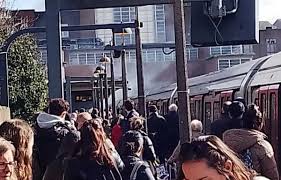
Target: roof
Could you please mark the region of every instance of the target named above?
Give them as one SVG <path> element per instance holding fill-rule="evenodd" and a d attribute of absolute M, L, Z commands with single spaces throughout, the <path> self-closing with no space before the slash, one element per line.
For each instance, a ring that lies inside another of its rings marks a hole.
<path fill-rule="evenodd" d="M 259 30 L 266 30 L 268 26 L 269 27 L 273 28 L 273 25 L 268 21 L 260 21 L 259 24 Z"/>
<path fill-rule="evenodd" d="M 273 25 L 278 29 L 281 29 L 281 19 L 277 19 Z"/>

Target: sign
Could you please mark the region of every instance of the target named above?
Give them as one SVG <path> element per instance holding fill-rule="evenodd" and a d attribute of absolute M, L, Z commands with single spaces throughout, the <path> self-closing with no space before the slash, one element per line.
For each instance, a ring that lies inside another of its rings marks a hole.
<path fill-rule="evenodd" d="M 164 4 L 171 4 L 175 1 L 173 0 L 59 0 L 60 2 L 60 10 L 69 10 L 88 9 L 104 8 L 121 7 L 127 7 L 132 6 L 130 7 L 139 6 L 151 5 Z"/>

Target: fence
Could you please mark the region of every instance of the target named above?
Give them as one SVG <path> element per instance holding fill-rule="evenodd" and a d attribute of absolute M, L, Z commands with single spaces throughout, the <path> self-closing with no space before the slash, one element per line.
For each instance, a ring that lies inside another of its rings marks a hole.
<path fill-rule="evenodd" d="M 0 106 L 0 124 L 4 121 L 10 119 L 10 109 L 8 107 Z"/>

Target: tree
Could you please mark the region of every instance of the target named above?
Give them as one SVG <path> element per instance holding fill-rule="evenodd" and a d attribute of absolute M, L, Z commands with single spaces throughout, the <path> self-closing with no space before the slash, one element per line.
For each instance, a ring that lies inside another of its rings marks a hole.
<path fill-rule="evenodd" d="M 8 71 L 9 79 L 8 77 L 9 91 L 9 98 L 10 108 L 12 113 L 12 117 L 20 118 L 31 122 L 33 116 L 38 112 L 42 110 L 46 105 L 48 91 L 47 88 L 47 81 L 46 70 L 44 65 L 40 64 L 39 59 L 39 53 L 35 38 L 31 35 L 24 35 L 26 36 L 19 37 L 12 45 L 9 51 L 8 56 Z M 9 21 L 0 21 L 0 41 L 1 43 L 14 31 L 18 30 L 12 18 L 11 15 Z M 7 11 L 1 9 L 1 13 L 7 13 Z"/>

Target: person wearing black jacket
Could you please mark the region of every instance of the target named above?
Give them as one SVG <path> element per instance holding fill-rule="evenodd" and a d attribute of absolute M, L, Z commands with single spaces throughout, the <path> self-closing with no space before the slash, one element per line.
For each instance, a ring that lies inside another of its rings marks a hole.
<path fill-rule="evenodd" d="M 80 139 L 80 134 L 75 128 L 69 121 L 65 121 L 65 117 L 69 108 L 69 104 L 65 100 L 61 99 L 54 99 L 50 100 L 47 113 L 40 113 L 37 119 L 35 127 L 35 147 L 37 155 L 36 156 L 36 160 L 39 164 L 41 173 L 41 180 L 49 164 L 56 160 L 58 157 L 62 157 L 66 156 L 70 153 L 70 149 L 66 149 L 61 147 L 66 143 L 71 147 L 75 145 Z"/>
<path fill-rule="evenodd" d="M 158 110 L 156 106 L 154 105 L 153 105 L 149 107 L 149 109 L 150 115 L 147 122 L 148 130 L 148 135 L 152 141 L 157 155 L 160 161 L 160 163 L 164 163 L 165 162 L 165 158 L 167 151 L 167 130 L 168 132 L 166 121 L 164 117 L 158 114 Z"/>
<path fill-rule="evenodd" d="M 123 143 L 121 148 L 123 149 L 123 159 L 125 164 L 125 168 L 122 172 L 122 176 L 124 180 L 155 180 L 155 179 L 151 170 L 149 166 L 146 162 L 141 159 L 144 140 L 143 141 L 143 137 L 140 132 L 133 130 L 135 131 L 129 130 L 123 137 L 123 139 L 124 143 Z"/>

